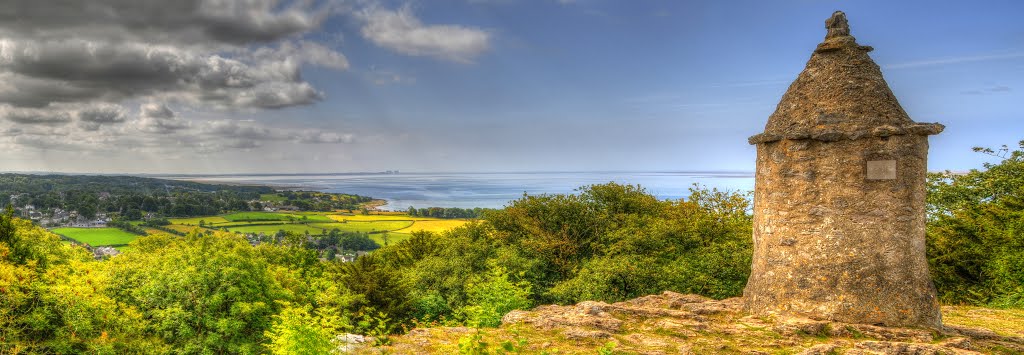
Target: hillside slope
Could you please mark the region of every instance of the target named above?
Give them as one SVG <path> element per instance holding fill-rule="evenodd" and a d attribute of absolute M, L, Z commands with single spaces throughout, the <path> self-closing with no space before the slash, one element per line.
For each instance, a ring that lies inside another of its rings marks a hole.
<path fill-rule="evenodd" d="M 687 353 L 701 354 L 718 353 L 878 354 L 935 354 L 1024 353 L 1024 311 L 947 306 L 943 308 L 945 329 L 892 328 L 869 325 L 839 323 L 797 318 L 765 318 L 748 316 L 743 312 L 738 298 L 717 301 L 700 296 L 665 292 L 612 304 L 588 301 L 569 306 L 541 306 L 529 311 L 514 311 L 503 317 L 503 325 L 496 329 L 482 329 L 438 327 L 414 329 L 404 336 L 393 338 L 391 345 L 380 348 L 363 348 L 360 352 L 410 354 L 435 353 L 540 353 L 561 354 L 584 353 L 666 354 Z"/>

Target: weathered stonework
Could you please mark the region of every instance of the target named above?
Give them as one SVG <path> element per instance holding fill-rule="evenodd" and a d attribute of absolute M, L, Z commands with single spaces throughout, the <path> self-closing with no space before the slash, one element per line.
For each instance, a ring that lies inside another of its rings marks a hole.
<path fill-rule="evenodd" d="M 792 315 L 839 322 L 893 325 L 942 326 L 939 307 L 925 257 L 925 180 L 928 144 L 927 136 L 941 132 L 943 125 L 914 123 L 902 109 L 883 78 L 880 69 L 867 54 L 873 48 L 858 45 L 850 33 L 844 13 L 838 11 L 825 23 L 829 33 L 813 54 L 806 67 L 790 87 L 766 125 L 765 132 L 751 137 L 749 143 L 758 145 L 754 205 L 754 255 L 752 272 L 744 293 L 744 306 L 750 313 Z"/>

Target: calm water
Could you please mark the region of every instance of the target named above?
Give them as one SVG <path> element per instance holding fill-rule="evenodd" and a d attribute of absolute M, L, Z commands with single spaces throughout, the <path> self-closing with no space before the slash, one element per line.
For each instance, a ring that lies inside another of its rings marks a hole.
<path fill-rule="evenodd" d="M 323 191 L 363 195 L 387 200 L 388 204 L 382 209 L 395 210 L 405 210 L 410 206 L 421 207 L 474 207 L 499 208 L 527 193 L 531 195 L 550 193 L 570 193 L 580 186 L 612 182 L 634 185 L 638 184 L 660 199 L 679 199 L 689 194 L 688 189 L 695 183 L 724 190 L 737 190 L 748 191 L 753 189 L 753 173 L 710 172 L 608 172 L 568 173 L 425 173 L 369 174 L 293 175 L 234 175 L 175 177 L 193 180 L 263 184 L 276 186 L 299 187 Z"/>

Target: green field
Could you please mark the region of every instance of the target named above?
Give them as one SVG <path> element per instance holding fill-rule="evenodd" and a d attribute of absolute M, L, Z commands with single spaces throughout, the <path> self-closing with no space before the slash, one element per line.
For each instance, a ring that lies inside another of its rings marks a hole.
<path fill-rule="evenodd" d="M 231 222 L 219 223 L 207 225 L 208 226 L 216 228 L 227 227 L 236 227 L 252 225 L 260 224 L 277 225 L 289 223 L 288 221 L 281 221 L 247 221 Z"/>
<path fill-rule="evenodd" d="M 88 244 L 92 246 L 121 245 L 127 244 L 132 241 L 140 237 L 134 234 L 129 233 L 116 228 L 55 228 L 52 232 L 80 242 Z"/>
<path fill-rule="evenodd" d="M 208 216 L 204 217 L 182 218 L 172 218 L 167 220 L 173 224 L 186 225 L 190 225 L 194 226 L 199 224 L 200 221 L 210 224 L 227 223 L 227 220 L 219 216 Z"/>
<path fill-rule="evenodd" d="M 321 231 L 321 228 L 316 228 L 301 224 L 275 224 L 271 225 L 257 225 L 234 227 L 228 227 L 229 231 L 245 233 L 258 233 L 262 232 L 268 235 L 272 235 L 280 230 L 301 234 L 303 234 L 307 231 L 313 235 L 319 235 Z"/>
<path fill-rule="evenodd" d="M 389 231 L 406 228 L 412 225 L 413 221 L 381 221 L 377 222 L 359 222 L 337 223 L 314 223 L 304 224 L 296 223 L 260 224 L 233 226 L 227 226 L 229 231 L 247 233 L 261 233 L 272 234 L 282 230 L 303 234 L 307 231 L 313 235 L 322 235 L 324 230 L 329 231 L 336 228 L 343 232 L 361 232 L 365 233 Z"/>
<path fill-rule="evenodd" d="M 288 221 L 288 215 L 269 212 L 239 212 L 222 216 L 225 220 L 233 222 L 246 221 Z"/>
<path fill-rule="evenodd" d="M 328 222 L 332 220 L 322 214 L 301 214 L 265 212 L 239 212 L 222 216 L 225 220 L 233 222 L 252 221 L 288 221 L 292 220 L 299 221 L 319 221 Z"/>
<path fill-rule="evenodd" d="M 263 201 L 279 202 L 286 201 L 286 198 L 276 193 L 272 193 L 274 194 L 264 194 L 260 195 L 260 200 Z"/>
<path fill-rule="evenodd" d="M 325 212 L 296 212 L 292 213 L 288 213 L 288 215 L 294 216 L 297 220 L 305 222 L 305 221 L 316 222 L 333 222 L 334 220 L 329 217 Z"/>

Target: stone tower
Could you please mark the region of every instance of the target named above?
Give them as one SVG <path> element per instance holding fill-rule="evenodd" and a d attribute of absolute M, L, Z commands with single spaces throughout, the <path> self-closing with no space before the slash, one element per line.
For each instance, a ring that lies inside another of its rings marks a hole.
<path fill-rule="evenodd" d="M 751 137 L 749 143 L 758 146 L 754 203 L 754 255 L 751 275 L 744 291 L 745 308 L 753 314 L 781 314 L 852 323 L 941 327 L 940 311 L 925 254 L 925 188 L 928 136 L 941 132 L 945 126 L 935 123 L 914 123 L 904 111 L 882 77 L 880 69 L 868 55 L 872 47 L 858 45 L 850 32 L 844 12 L 837 11 L 826 21 L 827 35 L 781 100 L 762 133 Z"/>

